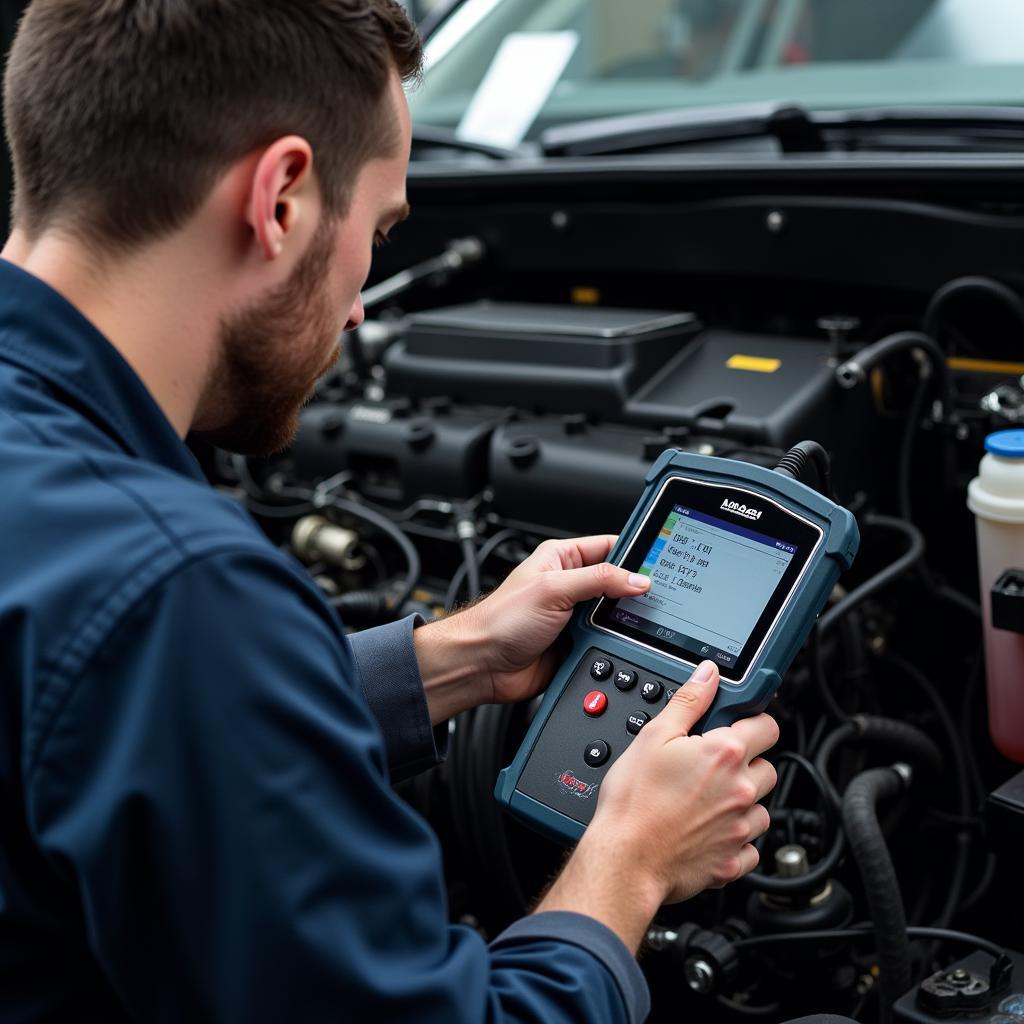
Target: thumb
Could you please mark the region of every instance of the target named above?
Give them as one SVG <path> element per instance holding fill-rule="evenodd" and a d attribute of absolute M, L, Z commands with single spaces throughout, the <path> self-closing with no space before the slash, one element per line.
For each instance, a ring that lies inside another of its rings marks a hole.
<path fill-rule="evenodd" d="M 640 596 L 648 591 L 651 582 L 647 576 L 631 572 L 606 562 L 580 568 L 555 571 L 544 574 L 551 593 L 560 606 L 570 607 L 576 603 L 604 595 L 612 598 Z"/>
<path fill-rule="evenodd" d="M 700 663 L 686 682 L 673 695 L 671 699 L 662 711 L 648 727 L 657 726 L 658 730 L 666 729 L 673 736 L 686 736 L 709 708 L 717 692 L 719 680 L 719 672 L 714 662 L 706 660 Z"/>

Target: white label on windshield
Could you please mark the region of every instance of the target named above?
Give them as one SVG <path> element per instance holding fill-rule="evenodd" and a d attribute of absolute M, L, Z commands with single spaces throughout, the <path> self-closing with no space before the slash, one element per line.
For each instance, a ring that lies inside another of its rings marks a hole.
<path fill-rule="evenodd" d="M 579 42 L 578 34 L 571 31 L 511 33 L 504 40 L 472 99 L 456 131 L 458 138 L 512 149 L 523 140 L 558 82 Z"/>

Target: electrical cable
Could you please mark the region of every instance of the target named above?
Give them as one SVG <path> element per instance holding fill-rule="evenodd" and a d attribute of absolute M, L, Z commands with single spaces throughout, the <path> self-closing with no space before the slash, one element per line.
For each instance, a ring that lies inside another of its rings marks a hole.
<path fill-rule="evenodd" d="M 774 471 L 811 486 L 830 499 L 834 499 L 831 477 L 830 459 L 825 449 L 818 442 L 807 440 L 799 443 L 790 448 L 774 468 Z M 815 478 L 813 482 L 807 479 L 809 469 L 813 469 Z"/>
<path fill-rule="evenodd" d="M 928 388 L 928 377 L 921 373 L 908 412 L 900 447 L 898 477 L 898 505 L 900 516 L 908 522 L 912 522 L 911 489 L 912 464 L 914 444 L 922 415 Z"/>
<path fill-rule="evenodd" d="M 523 532 L 515 529 L 505 529 L 495 534 L 485 542 L 475 556 L 477 567 L 482 570 L 485 563 L 502 543 L 523 536 Z M 451 610 L 455 603 L 458 594 L 466 578 L 467 569 L 464 561 L 454 575 L 445 596 L 445 608 Z M 476 593 L 479 593 L 479 586 Z"/>
<path fill-rule="evenodd" d="M 839 722 L 845 722 L 851 717 L 842 707 L 829 686 L 822 648 L 820 618 L 811 631 L 808 640 L 808 658 L 813 682 L 829 719 Z"/>
<path fill-rule="evenodd" d="M 907 550 L 886 567 L 852 590 L 819 617 L 817 628 L 823 633 L 827 632 L 836 621 L 849 611 L 905 573 L 923 558 L 925 547 L 923 535 L 914 525 L 897 518 L 873 513 L 864 517 L 864 523 L 866 527 L 887 529 L 901 533 L 907 538 L 908 544 Z"/>
<path fill-rule="evenodd" d="M 842 829 L 837 827 L 834 831 L 832 843 L 821 859 L 811 866 L 807 873 L 794 878 L 765 875 L 757 871 L 750 872 L 741 879 L 742 883 L 758 891 L 770 894 L 790 896 L 800 893 L 812 893 L 821 889 L 838 866 L 845 848 L 845 837 Z"/>
<path fill-rule="evenodd" d="M 467 584 L 468 597 L 470 601 L 481 593 L 481 584 L 479 562 L 475 542 L 470 538 L 460 538 L 460 544 L 463 555 L 463 565 L 465 569 L 465 577 Z"/>
<path fill-rule="evenodd" d="M 818 793 L 827 819 L 835 820 L 838 808 L 826 782 L 818 768 L 807 757 L 792 751 L 783 751 L 777 756 L 777 760 L 790 763 L 804 770 L 805 774 L 809 777 Z M 768 806 L 770 812 L 776 806 L 775 793 Z"/>
<path fill-rule="evenodd" d="M 391 608 L 398 614 L 416 586 L 421 572 L 421 562 L 417 551 L 407 536 L 385 517 L 354 502 L 334 496 L 325 499 L 326 505 L 353 518 L 367 522 L 392 539 L 405 557 L 406 569 L 404 578 L 390 601 Z M 342 600 L 337 598 L 333 603 Z"/>
<path fill-rule="evenodd" d="M 840 705 L 829 688 L 820 638 L 837 622 L 868 598 L 914 567 L 923 557 L 925 547 L 923 535 L 913 524 L 896 518 L 872 513 L 864 516 L 864 525 L 868 528 L 880 527 L 902 533 L 909 543 L 905 552 L 890 564 L 849 592 L 833 606 L 822 613 L 810 634 L 808 647 L 809 663 L 813 681 L 828 715 L 837 722 L 847 721 L 850 716 Z"/>
<path fill-rule="evenodd" d="M 803 932 L 775 933 L 738 939 L 733 943 L 734 949 L 748 949 L 760 946 L 792 942 L 810 942 L 835 939 L 861 939 L 873 936 L 873 929 L 866 926 L 840 929 L 811 930 Z M 905 932 L 912 938 L 923 938 L 972 946 L 997 958 L 1001 958 L 1006 955 L 1003 949 L 991 941 L 970 933 L 949 929 L 919 926 L 908 926 Z"/>
<path fill-rule="evenodd" d="M 783 751 L 777 757 L 777 761 L 782 762 L 784 767 L 780 771 L 780 779 L 786 767 L 803 769 L 812 782 L 820 798 L 825 826 L 821 839 L 823 847 L 831 834 L 833 847 L 835 843 L 836 832 L 841 831 L 838 818 L 838 809 L 826 782 L 812 762 L 801 754 L 793 751 Z M 786 786 L 778 785 L 773 792 L 767 806 L 770 816 L 776 817 L 776 808 L 785 806 L 791 788 L 793 773 L 786 773 Z M 758 889 L 758 881 L 763 878 L 776 878 L 780 876 L 767 876 L 756 870 L 747 876 L 754 875 L 753 887 Z M 754 844 L 760 853 L 769 833 L 765 833 Z M 800 876 L 797 881 L 802 882 L 805 876 Z M 804 889 L 805 885 L 790 887 Z"/>
<path fill-rule="evenodd" d="M 475 542 L 477 534 L 476 524 L 469 510 L 464 508 L 459 511 L 456 523 L 456 531 L 463 557 L 459 587 L 453 581 L 445 595 L 445 610 L 451 612 L 457 599 L 462 578 L 467 581 L 469 600 L 475 599 L 481 593 L 480 570 L 480 559 L 478 555 Z"/>
<path fill-rule="evenodd" d="M 957 727 L 936 688 L 920 669 L 893 651 L 881 656 L 881 660 L 891 665 L 904 677 L 913 682 L 926 697 L 933 708 L 948 742 L 948 750 L 954 773 L 957 810 L 962 817 L 968 816 L 971 810 L 970 781 L 967 764 Z M 953 872 L 945 904 L 937 919 L 932 923 L 938 927 L 947 927 L 955 916 L 963 891 L 970 854 L 970 833 L 962 828 L 957 832 Z"/>
<path fill-rule="evenodd" d="M 1024 326 L 1024 301 L 1018 293 L 995 279 L 979 276 L 964 276 L 950 281 L 940 287 L 934 294 L 927 305 L 923 320 L 923 328 L 925 333 L 934 338 L 939 338 L 938 329 L 943 308 L 955 296 L 967 291 L 982 291 L 1004 303 L 1020 322 Z"/>
<path fill-rule="evenodd" d="M 317 507 L 310 502 L 301 502 L 278 506 L 268 505 L 251 498 L 247 497 L 245 501 L 245 507 L 252 514 L 262 518 L 277 519 L 297 518 L 310 513 L 317 511 Z"/>

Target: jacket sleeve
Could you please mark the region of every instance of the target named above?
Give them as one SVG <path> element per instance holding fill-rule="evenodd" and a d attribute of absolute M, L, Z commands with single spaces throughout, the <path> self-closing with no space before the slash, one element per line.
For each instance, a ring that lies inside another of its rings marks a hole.
<path fill-rule="evenodd" d="M 424 621 L 414 614 L 394 623 L 351 634 L 348 639 L 365 698 L 383 733 L 392 780 L 398 781 L 435 766 L 447 756 L 448 722 L 432 727 L 415 651 L 413 629 Z"/>
<path fill-rule="evenodd" d="M 449 925 L 439 847 L 429 826 L 391 792 L 381 734 L 359 687 L 350 655 L 333 617 L 292 568 L 265 552 L 239 550 L 210 554 L 177 567 L 119 616 L 76 678 L 65 680 L 63 703 L 24 779 L 29 819 L 36 841 L 82 907 L 83 939 L 131 1017 L 153 1021 L 275 1022 L 288 1019 L 453 1024 L 640 1020 L 647 1007 L 643 978 L 623 945 L 597 922 L 579 915 L 543 914 L 524 920 L 488 947 L 474 931 Z"/>

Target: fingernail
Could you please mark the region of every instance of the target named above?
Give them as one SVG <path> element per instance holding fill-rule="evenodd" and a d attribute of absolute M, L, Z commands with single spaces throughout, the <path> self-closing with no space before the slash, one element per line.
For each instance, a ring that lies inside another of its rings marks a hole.
<path fill-rule="evenodd" d="M 712 676 L 716 667 L 714 663 L 706 660 L 699 664 L 690 677 L 694 682 L 707 682 Z"/>
<path fill-rule="evenodd" d="M 631 587 L 641 589 L 647 589 L 650 585 L 650 579 L 646 575 L 635 573 L 631 573 L 628 575 L 627 582 Z"/>

